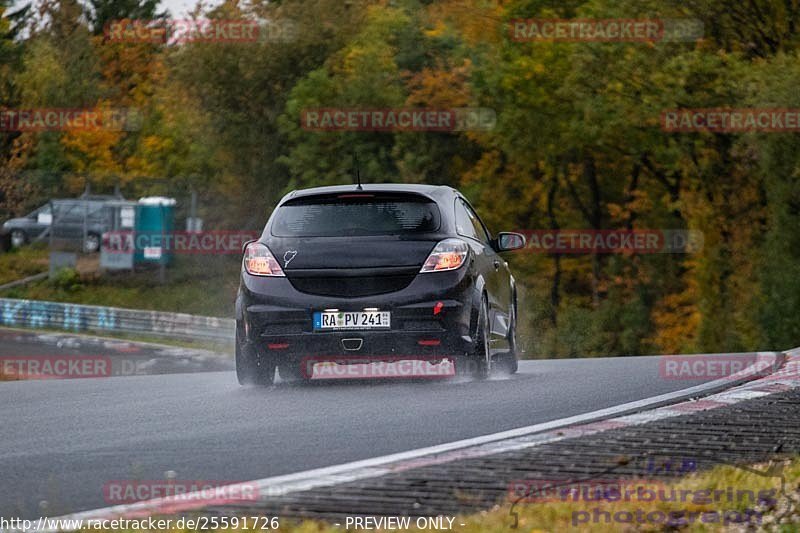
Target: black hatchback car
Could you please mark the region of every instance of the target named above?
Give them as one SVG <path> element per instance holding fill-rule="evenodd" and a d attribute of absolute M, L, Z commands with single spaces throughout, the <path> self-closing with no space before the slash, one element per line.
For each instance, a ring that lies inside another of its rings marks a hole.
<path fill-rule="evenodd" d="M 386 370 L 399 361 L 413 361 L 428 372 L 437 365 L 450 365 L 451 373 L 486 377 L 496 365 L 514 373 L 517 368 L 517 293 L 514 279 L 499 253 L 524 247 L 524 236 L 514 233 L 500 233 L 493 237 L 464 196 L 456 190 L 446 186 L 382 184 L 378 185 L 322 187 L 291 192 L 279 202 L 259 239 L 245 245 L 241 281 L 236 301 L 236 371 L 240 384 L 271 384 L 277 367 L 283 380 L 309 379 L 328 366 L 330 376 L 355 377 L 363 374 L 343 372 L 345 366 L 387 363 Z"/>

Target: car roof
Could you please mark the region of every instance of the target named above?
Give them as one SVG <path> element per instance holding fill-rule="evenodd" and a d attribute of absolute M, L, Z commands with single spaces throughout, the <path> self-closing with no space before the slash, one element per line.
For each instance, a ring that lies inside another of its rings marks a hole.
<path fill-rule="evenodd" d="M 413 193 L 423 195 L 434 200 L 442 200 L 460 194 L 454 188 L 447 186 L 443 186 L 423 184 L 414 184 L 385 183 L 381 184 L 362 184 L 362 188 L 358 190 L 356 184 L 318 187 L 292 191 L 284 196 L 279 203 L 279 205 L 289 200 L 312 196 L 351 193 L 388 192 Z"/>

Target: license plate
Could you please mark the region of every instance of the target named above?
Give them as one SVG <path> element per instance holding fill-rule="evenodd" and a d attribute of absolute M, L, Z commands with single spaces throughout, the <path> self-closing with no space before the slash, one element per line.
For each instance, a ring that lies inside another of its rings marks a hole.
<path fill-rule="evenodd" d="M 390 328 L 390 312 L 386 311 L 364 311 L 360 312 L 318 312 L 314 313 L 314 330 L 336 330 L 359 329 L 386 329 Z"/>

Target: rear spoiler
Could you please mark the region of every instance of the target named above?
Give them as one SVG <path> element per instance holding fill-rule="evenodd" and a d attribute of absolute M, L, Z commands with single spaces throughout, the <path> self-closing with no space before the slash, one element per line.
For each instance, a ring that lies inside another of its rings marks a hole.
<path fill-rule="evenodd" d="M 408 201 L 426 203 L 436 203 L 435 199 L 424 194 L 415 192 L 401 191 L 364 191 L 355 190 L 332 193 L 327 193 L 297 196 L 289 197 L 279 204 L 279 207 L 285 205 L 298 205 L 333 202 L 340 201 L 349 201 L 362 199 L 366 201 L 374 199 L 383 200 L 393 200 Z"/>

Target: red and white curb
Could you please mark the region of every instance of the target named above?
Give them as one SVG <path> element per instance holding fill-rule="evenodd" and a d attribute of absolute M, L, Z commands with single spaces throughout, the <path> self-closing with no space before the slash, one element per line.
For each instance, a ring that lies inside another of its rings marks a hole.
<path fill-rule="evenodd" d="M 421 467 L 529 448 L 566 439 L 596 434 L 609 430 L 640 425 L 696 412 L 715 409 L 751 399 L 800 387 L 800 348 L 783 353 L 761 351 L 750 366 L 738 373 L 719 380 L 678 391 L 554 421 L 440 445 L 297 473 L 230 485 L 255 490 L 261 499 L 367 479 Z M 118 518 L 139 518 L 154 515 L 165 515 L 197 510 L 213 505 L 241 502 L 218 499 L 210 501 L 200 493 L 189 493 L 179 496 L 172 496 L 77 513 L 56 518 L 53 520 L 98 520 Z M 762 377 L 764 368 L 776 367 L 784 362 L 777 372 Z"/>

